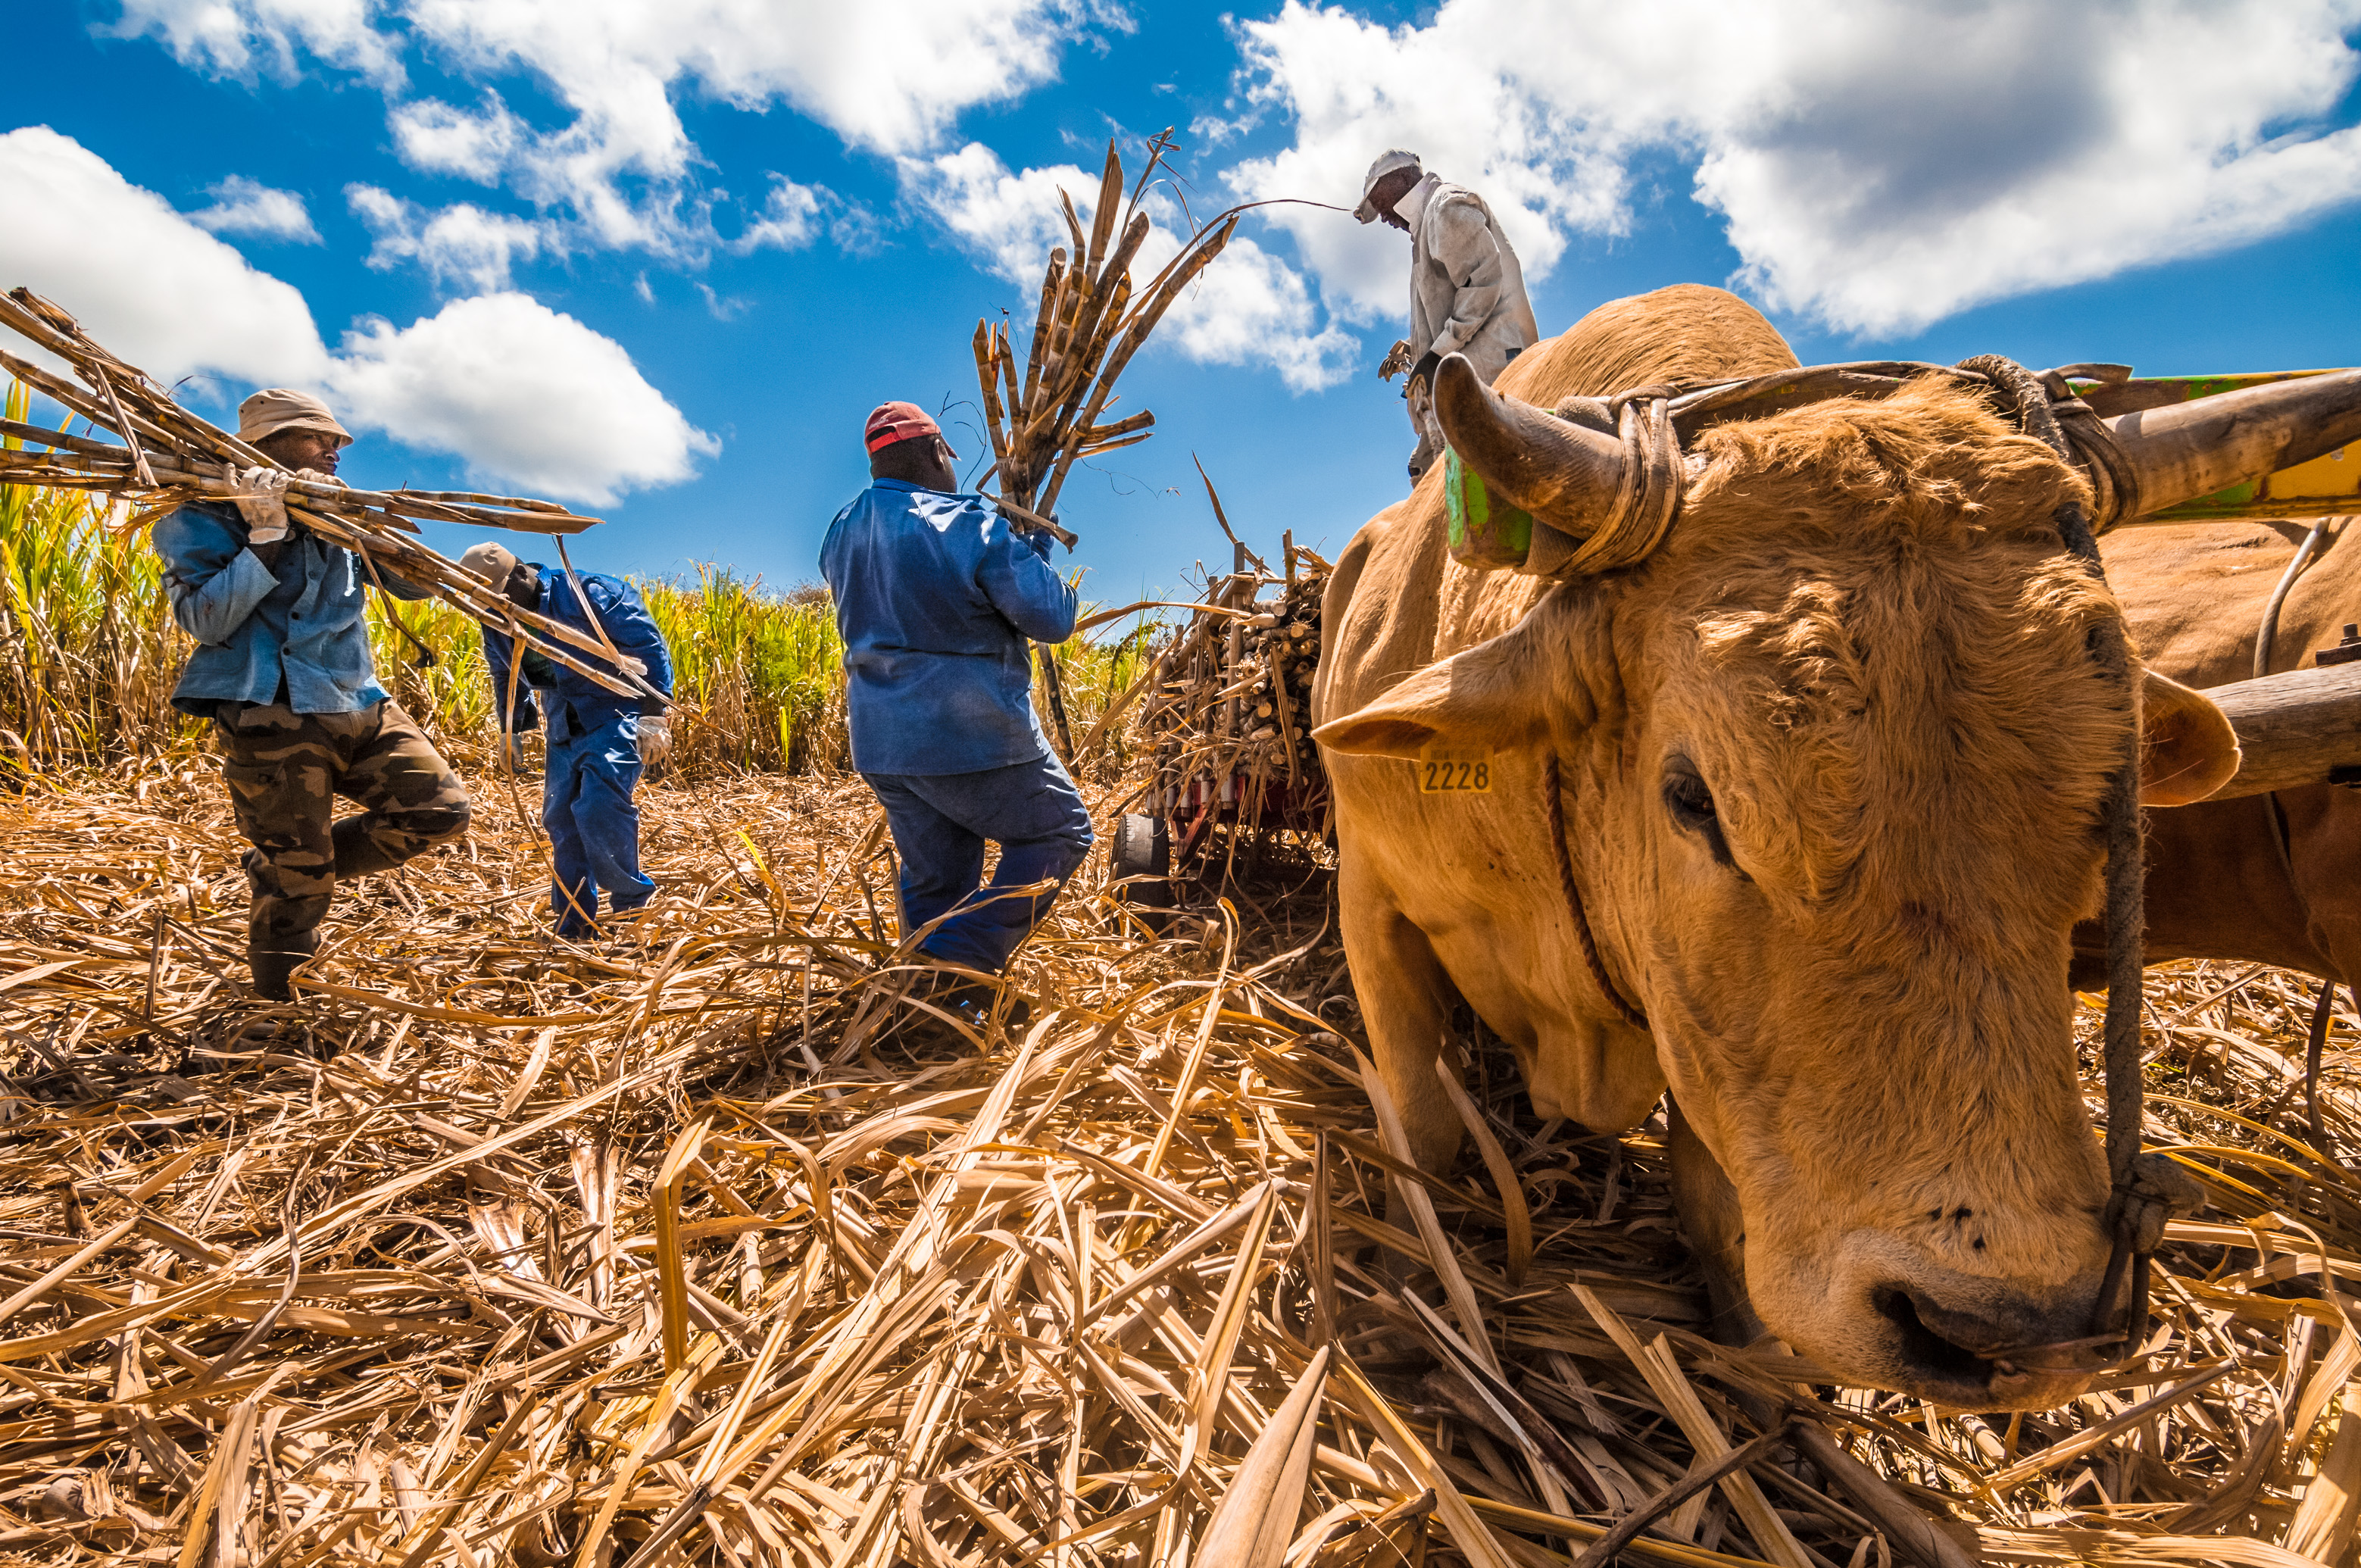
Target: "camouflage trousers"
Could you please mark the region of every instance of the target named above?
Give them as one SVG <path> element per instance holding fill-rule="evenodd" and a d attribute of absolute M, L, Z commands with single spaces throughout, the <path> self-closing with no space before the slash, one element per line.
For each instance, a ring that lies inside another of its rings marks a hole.
<path fill-rule="evenodd" d="M 348 713 L 296 714 L 284 705 L 245 705 L 216 717 L 216 729 L 237 827 L 252 847 L 243 860 L 252 895 L 249 923 L 249 957 L 301 958 L 313 952 L 337 880 L 388 870 L 466 830 L 471 809 L 462 784 L 404 710 L 388 699 L 368 709 Z M 363 813 L 331 823 L 336 795 L 359 803 Z"/>

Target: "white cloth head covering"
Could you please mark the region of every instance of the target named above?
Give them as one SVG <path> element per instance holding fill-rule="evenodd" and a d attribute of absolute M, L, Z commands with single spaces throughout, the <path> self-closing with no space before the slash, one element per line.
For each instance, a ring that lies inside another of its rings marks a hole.
<path fill-rule="evenodd" d="M 285 429 L 317 430 L 339 437 L 339 445 L 352 443 L 354 437 L 337 422 L 325 403 L 302 391 L 277 388 L 257 390 L 240 404 L 238 439 L 250 444 Z"/>
<path fill-rule="evenodd" d="M 498 590 L 504 590 L 509 580 L 519 564 L 518 557 L 501 544 L 488 541 L 472 545 L 459 557 L 458 565 Z"/>
<path fill-rule="evenodd" d="M 1370 194 L 1385 177 L 1399 170 L 1421 171 L 1421 159 L 1416 153 L 1396 148 L 1383 152 L 1370 166 L 1365 179 L 1363 199 L 1353 214 L 1361 224 L 1367 224 L 1377 220 L 1381 214 L 1373 203 Z"/>

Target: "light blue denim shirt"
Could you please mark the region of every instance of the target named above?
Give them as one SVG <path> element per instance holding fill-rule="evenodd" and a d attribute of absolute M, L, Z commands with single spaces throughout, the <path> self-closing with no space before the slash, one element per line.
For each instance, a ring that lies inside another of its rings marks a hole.
<path fill-rule="evenodd" d="M 979 496 L 926 490 L 905 481 L 879 479 L 837 516 L 823 541 L 819 565 L 834 597 L 848 678 L 848 718 L 854 767 L 862 773 L 937 775 L 978 772 L 1037 760 L 1050 751 L 1029 701 L 1032 674 L 1029 641 L 1061 642 L 1072 634 L 1078 597 L 1047 560 L 1048 536 L 1017 533 Z"/>
<path fill-rule="evenodd" d="M 371 649 L 363 618 L 368 571 L 355 554 L 299 532 L 281 546 L 274 570 L 247 547 L 247 526 L 233 508 L 202 504 L 182 507 L 154 525 L 153 543 L 165 563 L 164 582 L 175 621 L 200 644 L 189 660 L 171 698 L 177 709 L 213 718 L 221 703 L 271 703 L 284 682 L 291 707 L 298 713 L 338 713 L 366 710 L 389 697 L 375 678 Z M 379 568 L 388 591 L 404 599 L 423 598 L 420 591 Z"/>

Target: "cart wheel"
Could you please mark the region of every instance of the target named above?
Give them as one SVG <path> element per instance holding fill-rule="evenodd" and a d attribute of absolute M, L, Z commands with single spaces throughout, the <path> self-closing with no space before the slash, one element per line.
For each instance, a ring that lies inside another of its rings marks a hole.
<path fill-rule="evenodd" d="M 1117 890 L 1123 899 L 1144 911 L 1169 911 L 1175 901 L 1169 880 L 1170 846 L 1165 819 L 1142 814 L 1126 814 L 1118 822 L 1109 850 L 1110 875 L 1115 879 L 1143 878 Z M 1142 916 L 1152 929 L 1162 929 L 1163 916 Z"/>

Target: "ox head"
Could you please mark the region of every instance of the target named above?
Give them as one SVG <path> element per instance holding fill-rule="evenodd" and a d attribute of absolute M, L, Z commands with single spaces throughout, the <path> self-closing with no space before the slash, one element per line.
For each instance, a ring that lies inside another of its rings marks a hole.
<path fill-rule="evenodd" d="M 2151 676 L 2142 697 L 2092 653 L 2122 615 L 2103 585 L 2059 543 L 2057 509 L 2087 494 L 2081 477 L 1969 395 L 1927 381 L 1883 403 L 1832 402 L 1705 433 L 1689 456 L 1680 522 L 1639 567 L 1562 585 L 1510 632 L 1414 674 L 1381 699 L 1316 731 L 1332 751 L 1406 757 L 1439 742 L 1526 758 L 1495 776 L 1539 781 L 1543 755 L 1560 758 L 1569 852 L 1609 972 L 1648 1018 L 1654 1055 L 1687 1120 L 1733 1184 L 1743 1225 L 1743 1281 L 1764 1324 L 1838 1376 L 1977 1409 L 2050 1404 L 2088 1380 L 2091 1311 L 2107 1256 L 2105 1164 L 2079 1091 L 2067 975 L 2070 927 L 2100 906 L 2106 775 L 2141 724 L 2151 805 L 2202 797 L 2235 771 L 2235 737 L 2205 698 Z M 1437 402 L 1455 450 L 1500 494 L 1576 537 L 1618 490 L 1620 445 L 1501 398 L 1447 361 Z M 1553 1068 L 1528 1064 L 1539 1097 Z"/>

